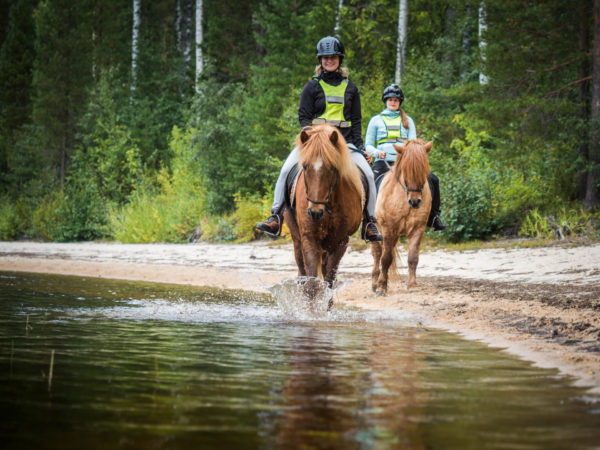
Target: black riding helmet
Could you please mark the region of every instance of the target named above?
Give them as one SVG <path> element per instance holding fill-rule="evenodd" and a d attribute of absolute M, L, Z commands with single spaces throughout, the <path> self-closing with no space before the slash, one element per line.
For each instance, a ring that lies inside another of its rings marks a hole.
<path fill-rule="evenodd" d="M 317 56 L 320 62 L 322 56 L 331 55 L 338 55 L 340 59 L 340 66 L 345 55 L 344 51 L 344 47 L 340 40 L 332 36 L 328 36 L 323 38 L 317 43 L 316 52 Z"/>
<path fill-rule="evenodd" d="M 385 88 L 383 92 L 382 99 L 383 103 L 386 104 L 386 100 L 389 98 L 393 98 L 394 97 L 399 99 L 401 105 L 404 99 L 404 95 L 400 87 L 396 84 L 391 84 Z"/>

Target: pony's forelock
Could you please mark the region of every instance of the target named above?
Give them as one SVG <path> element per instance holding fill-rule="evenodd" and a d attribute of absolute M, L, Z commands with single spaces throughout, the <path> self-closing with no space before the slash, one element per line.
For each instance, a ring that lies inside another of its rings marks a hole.
<path fill-rule="evenodd" d="M 299 150 L 299 165 L 304 166 L 312 165 L 320 158 L 325 167 L 336 169 L 340 177 L 349 181 L 351 185 L 355 186 L 356 190 L 360 193 L 362 189 L 362 185 L 360 177 L 360 173 L 358 169 L 350 156 L 350 151 L 342 134 L 335 128 L 326 124 L 318 124 L 304 130 L 309 139 L 304 143 L 302 142 L 301 133 L 296 137 L 296 146 Z M 330 137 L 332 133 L 337 133 L 337 141 L 335 145 L 331 142 Z"/>
<path fill-rule="evenodd" d="M 428 159 L 427 153 L 424 148 L 426 143 L 420 139 L 407 141 L 404 145 L 404 149 L 400 161 L 394 167 L 394 175 L 399 178 L 402 174 L 406 184 L 412 182 L 419 186 L 424 185 L 431 170 Z"/>

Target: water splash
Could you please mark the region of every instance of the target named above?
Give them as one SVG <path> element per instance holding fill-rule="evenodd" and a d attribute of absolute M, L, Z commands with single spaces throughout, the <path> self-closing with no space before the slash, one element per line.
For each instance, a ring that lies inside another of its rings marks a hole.
<path fill-rule="evenodd" d="M 332 288 L 329 287 L 328 283 L 318 278 L 310 277 L 299 277 L 295 278 L 288 278 L 273 286 L 268 287 L 279 308 L 288 319 L 310 320 L 327 318 L 328 312 L 335 292 L 343 287 L 345 283 L 341 286 Z"/>

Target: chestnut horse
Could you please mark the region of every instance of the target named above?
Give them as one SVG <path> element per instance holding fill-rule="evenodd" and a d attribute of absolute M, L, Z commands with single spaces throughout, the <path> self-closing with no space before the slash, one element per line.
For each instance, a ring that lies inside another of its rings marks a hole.
<path fill-rule="evenodd" d="M 387 293 L 389 268 L 395 263 L 397 241 L 400 236 L 406 236 L 408 240 L 408 274 L 407 285 L 409 289 L 416 286 L 416 269 L 418 262 L 420 244 L 425 231 L 431 207 L 431 194 L 427 178 L 430 171 L 428 155 L 433 145 L 432 141 L 425 143 L 421 139 L 407 141 L 404 145 L 394 143 L 398 156 L 396 164 L 385 176 L 381 184 L 378 194 L 375 214 L 383 239 L 382 243 L 372 243 L 372 250 L 374 264 L 372 275 L 372 288 L 379 296 Z"/>
<path fill-rule="evenodd" d="M 299 276 L 317 277 L 323 279 L 331 286 L 336 279 L 339 263 L 346 250 L 350 235 L 356 232 L 362 219 L 362 205 L 363 191 L 360 172 L 350 156 L 350 152 L 344 139 L 338 130 L 328 124 L 320 124 L 301 131 L 296 140 L 296 146 L 299 151 L 299 166 L 301 170 L 296 186 L 294 197 L 295 203 L 294 212 L 288 208 L 283 213 L 291 233 Z"/>

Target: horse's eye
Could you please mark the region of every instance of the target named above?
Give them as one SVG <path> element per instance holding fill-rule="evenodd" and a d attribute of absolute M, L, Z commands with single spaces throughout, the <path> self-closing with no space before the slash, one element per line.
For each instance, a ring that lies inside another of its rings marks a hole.
<path fill-rule="evenodd" d="M 302 165 L 303 172 L 304 171 L 308 170 L 307 169 L 307 165 Z"/>

